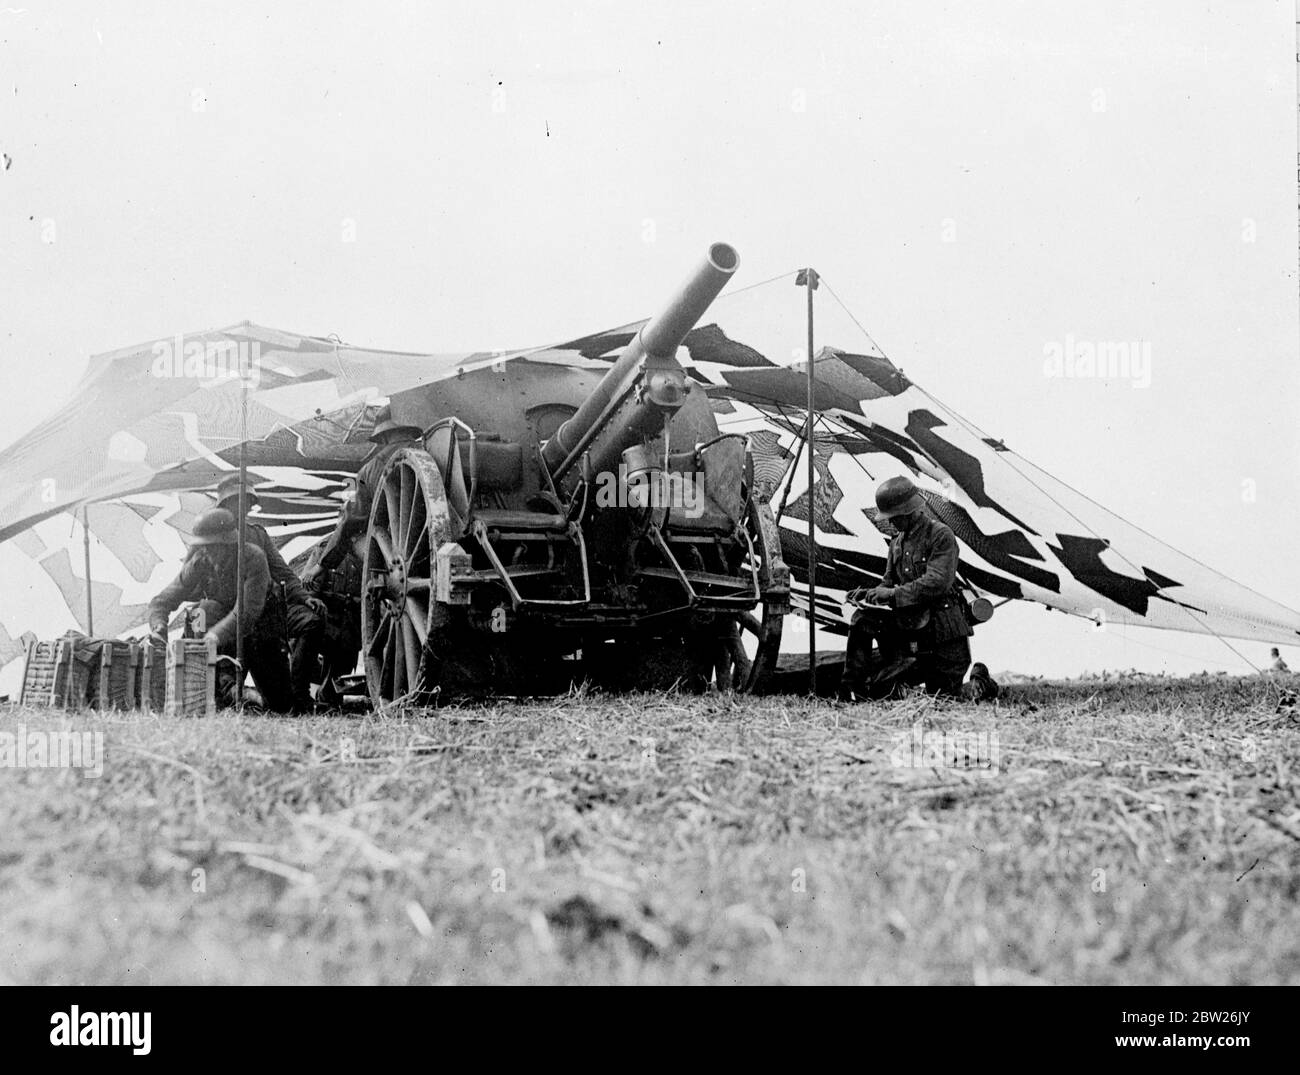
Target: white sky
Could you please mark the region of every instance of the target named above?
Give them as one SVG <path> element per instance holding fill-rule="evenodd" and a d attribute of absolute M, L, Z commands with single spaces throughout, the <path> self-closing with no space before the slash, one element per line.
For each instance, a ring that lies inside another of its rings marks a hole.
<path fill-rule="evenodd" d="M 450 4 L 320 3 L 52 4 L 15 0 L 0 16 L 0 198 L 0 443 L 38 422 L 70 388 L 91 352 L 243 320 L 397 350 L 491 349 L 550 342 L 648 315 L 713 239 L 742 251 L 738 287 L 812 263 L 899 365 L 934 394 L 1038 464 L 1171 544 L 1290 606 L 1300 605 L 1295 484 L 1298 440 L 1296 41 L 1291 2 L 1040 3 Z M 1006 607 L 975 641 L 990 666 L 1059 674 L 1106 666 L 1182 670 L 1243 666 L 1216 641 L 1113 627 L 1102 633 L 1055 613 Z M 1151 385 L 1044 378 L 1045 347 L 1068 340 L 1151 342 Z"/>

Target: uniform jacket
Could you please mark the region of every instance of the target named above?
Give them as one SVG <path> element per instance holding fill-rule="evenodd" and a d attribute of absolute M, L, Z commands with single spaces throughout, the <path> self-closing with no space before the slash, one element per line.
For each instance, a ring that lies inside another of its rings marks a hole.
<path fill-rule="evenodd" d="M 894 588 L 893 606 L 899 610 L 923 607 L 930 609 L 933 642 L 940 643 L 970 636 L 973 632 L 966 618 L 956 579 L 960 548 L 951 529 L 923 512 L 911 529 L 894 537 L 891 542 L 882 584 Z"/>
<path fill-rule="evenodd" d="M 351 539 L 366 528 L 375 494 L 378 490 L 380 477 L 389 459 L 400 448 L 409 446 L 411 442 L 397 442 L 381 445 L 363 464 L 357 474 L 357 489 L 355 497 L 342 513 L 334 531 L 327 540 L 325 550 L 318 561 L 325 571 L 336 570 L 350 550 Z"/>
<path fill-rule="evenodd" d="M 272 583 L 278 586 L 284 582 L 286 604 L 291 605 L 304 604 L 308 595 L 301 581 L 284 560 L 275 543 L 265 528 L 247 519 L 245 531 L 248 541 L 257 545 L 262 551 L 266 559 Z"/>
<path fill-rule="evenodd" d="M 171 613 L 184 602 L 213 600 L 229 611 L 218 623 L 207 628 L 217 637 L 219 646 L 230 643 L 235 636 L 236 549 L 234 545 L 198 546 L 191 549 L 177 577 L 150 602 L 149 623 L 152 631 L 165 631 Z M 249 542 L 245 545 L 244 615 L 249 631 L 265 610 L 271 577 L 266 557 L 256 544 Z"/>

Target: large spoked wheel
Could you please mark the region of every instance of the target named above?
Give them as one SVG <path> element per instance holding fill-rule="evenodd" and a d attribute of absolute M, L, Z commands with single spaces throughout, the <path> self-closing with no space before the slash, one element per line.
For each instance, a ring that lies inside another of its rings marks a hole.
<path fill-rule="evenodd" d="M 402 701 L 424 701 L 439 687 L 438 655 L 434 643 L 445 620 L 445 611 L 433 600 L 433 558 L 449 532 L 450 522 L 443 483 L 433 458 L 422 449 L 411 447 L 398 450 L 385 467 L 373 500 L 365 546 L 362 612 L 362 642 L 368 691 L 375 708 Z"/>
<path fill-rule="evenodd" d="M 788 596 L 765 600 L 756 613 L 744 613 L 738 618 L 742 631 L 754 638 L 756 647 L 748 673 L 736 688 L 746 693 L 761 692 L 769 676 L 777 667 L 785 612 L 788 607 L 789 574 L 781 554 L 778 529 L 768 506 L 751 500 L 746 524 L 758 561 L 760 588 L 767 594 L 783 586 Z"/>

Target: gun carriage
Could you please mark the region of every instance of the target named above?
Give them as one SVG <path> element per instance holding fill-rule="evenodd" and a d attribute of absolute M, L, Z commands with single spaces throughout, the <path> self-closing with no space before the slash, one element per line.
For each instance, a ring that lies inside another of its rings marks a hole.
<path fill-rule="evenodd" d="M 381 475 L 364 540 L 361 613 L 362 652 L 369 692 L 376 705 L 405 700 L 551 692 L 585 678 L 610 689 L 702 688 L 742 628 L 753 636 L 752 661 L 739 678 L 741 690 L 757 687 L 775 664 L 790 583 L 770 510 L 754 498 L 752 456 L 745 436 L 720 433 L 703 385 L 692 379 L 677 359 L 678 348 L 739 265 L 735 250 L 720 242 L 657 316 L 645 324 L 605 372 L 522 357 L 477 368 L 392 400 L 393 418 L 424 430 L 421 442 L 397 450 Z"/>

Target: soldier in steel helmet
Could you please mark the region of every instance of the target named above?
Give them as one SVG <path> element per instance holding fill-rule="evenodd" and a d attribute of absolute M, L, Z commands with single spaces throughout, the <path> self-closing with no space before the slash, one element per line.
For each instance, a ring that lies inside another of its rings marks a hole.
<path fill-rule="evenodd" d="M 323 574 L 338 569 L 350 552 L 353 538 L 365 531 L 381 474 L 392 455 L 402 447 L 418 443 L 423 431 L 419 427 L 399 422 L 393 418 L 390 408 L 386 406 L 380 410 L 370 440 L 376 445 L 358 470 L 356 494 L 341 514 L 334 531 L 326 540 L 319 555 L 304 574 L 303 581 L 310 584 Z"/>
<path fill-rule="evenodd" d="M 390 458 L 402 447 L 419 444 L 423 429 L 394 420 L 389 407 L 385 406 L 380 411 L 369 439 L 376 445 L 358 470 L 355 492 L 343 508 L 334 530 L 314 552 L 301 578 L 311 593 L 322 598 L 327 606 L 323 651 L 324 665 L 321 697 L 334 697 L 332 677 L 351 671 L 356 663 L 360 647 L 359 604 L 361 593 L 361 561 L 355 550 L 355 539 L 365 532 L 381 475 Z"/>
<path fill-rule="evenodd" d="M 968 638 L 973 634 L 957 584 L 959 548 L 953 531 L 930 514 L 915 484 L 905 476 L 885 480 L 876 491 L 878 518 L 891 524 L 897 532 L 891 543 L 881 583 L 860 595 L 862 601 L 873 607 L 856 616 L 850 632 L 845 674 L 849 691 L 865 694 L 868 679 L 887 686 L 890 679 L 911 684 L 924 684 L 927 691 L 957 697 L 972 658 Z M 879 639 L 882 664 L 871 665 L 872 639 Z"/>
<path fill-rule="evenodd" d="M 219 654 L 233 657 L 237 650 L 235 605 L 238 588 L 238 527 L 234 516 L 224 509 L 214 508 L 201 514 L 195 522 L 189 551 L 177 577 L 150 602 L 149 621 L 152 638 L 164 643 L 170 614 L 184 602 L 197 602 L 205 615 L 207 635 L 215 639 Z M 279 712 L 292 712 L 293 704 L 286 650 L 282 638 L 282 624 L 267 614 L 271 577 L 266 557 L 257 545 L 248 541 L 244 548 L 244 576 L 242 617 L 245 663 L 268 709 Z M 218 703 L 228 705 L 233 701 L 234 685 L 231 676 L 219 676 Z"/>
<path fill-rule="evenodd" d="M 310 691 L 323 641 L 325 605 L 320 598 L 308 592 L 294 571 L 287 565 L 267 530 L 252 518 L 246 518 L 245 529 L 246 541 L 257 545 L 266 558 L 272 582 L 271 600 L 280 604 L 288 636 L 295 712 L 309 712 L 314 708 Z M 217 507 L 225 510 L 238 520 L 240 493 L 240 476 L 235 472 L 216 487 Z M 261 502 L 256 492 L 244 486 L 245 511 L 250 511 Z"/>

